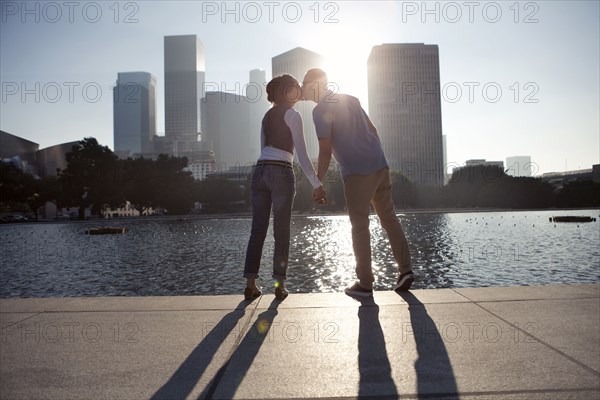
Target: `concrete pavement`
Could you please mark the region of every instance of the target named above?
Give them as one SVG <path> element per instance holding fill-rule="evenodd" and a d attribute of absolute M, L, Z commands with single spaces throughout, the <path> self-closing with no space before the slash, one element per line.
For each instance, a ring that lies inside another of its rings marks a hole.
<path fill-rule="evenodd" d="M 318 398 L 335 399 L 370 398 L 557 399 L 600 399 L 600 285 L 571 285 L 415 290 L 401 296 L 393 292 L 376 292 L 372 300 L 360 303 L 340 293 L 320 294 L 292 294 L 281 303 L 269 292 L 249 304 L 240 296 L 215 296 L 7 299 L 0 300 L 1 345 L 0 350 L 0 399 L 293 399 Z"/>

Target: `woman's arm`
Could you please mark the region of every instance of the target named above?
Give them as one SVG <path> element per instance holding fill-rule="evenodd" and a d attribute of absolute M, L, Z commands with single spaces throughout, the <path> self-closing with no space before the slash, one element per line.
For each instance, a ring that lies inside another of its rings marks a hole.
<path fill-rule="evenodd" d="M 290 108 L 285 114 L 284 119 L 291 131 L 294 145 L 297 152 L 299 162 L 304 173 L 307 177 L 313 188 L 318 188 L 322 185 L 312 164 L 308 155 L 303 134 L 303 124 L 301 115 L 294 109 Z"/>

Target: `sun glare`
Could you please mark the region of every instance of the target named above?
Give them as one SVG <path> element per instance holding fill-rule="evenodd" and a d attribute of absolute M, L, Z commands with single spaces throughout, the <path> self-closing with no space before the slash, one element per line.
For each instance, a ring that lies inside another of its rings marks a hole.
<path fill-rule="evenodd" d="M 330 89 L 335 92 L 349 94 L 358 97 L 362 104 L 367 102 L 367 74 L 366 67 L 368 52 L 361 51 L 360 47 L 356 41 L 348 40 L 343 44 L 337 43 L 331 46 L 329 50 L 322 53 L 325 55 L 324 70 L 326 71 L 330 85 Z"/>

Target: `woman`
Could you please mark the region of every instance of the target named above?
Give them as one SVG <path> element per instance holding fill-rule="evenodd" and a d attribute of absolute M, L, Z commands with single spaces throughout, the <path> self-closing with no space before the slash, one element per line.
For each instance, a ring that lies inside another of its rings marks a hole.
<path fill-rule="evenodd" d="M 271 80 L 267 86 L 268 101 L 273 104 L 272 108 L 266 113 L 262 121 L 261 138 L 261 154 L 254 168 L 251 187 L 253 216 L 251 233 L 247 249 L 244 272 L 243 276 L 248 279 L 244 294 L 246 301 L 259 297 L 262 293 L 256 284 L 264 241 L 268 230 L 271 207 L 273 211 L 273 227 L 275 244 L 273 258 L 273 277 L 276 281 L 275 297 L 281 301 L 289 294 L 284 283 L 287 271 L 290 239 L 290 228 L 292 204 L 295 193 L 295 178 L 292 166 L 295 149 L 302 169 L 314 188 L 323 187 L 307 155 L 303 132 L 302 116 L 292 106 L 300 100 L 301 90 L 298 81 L 290 75 L 282 75 Z"/>

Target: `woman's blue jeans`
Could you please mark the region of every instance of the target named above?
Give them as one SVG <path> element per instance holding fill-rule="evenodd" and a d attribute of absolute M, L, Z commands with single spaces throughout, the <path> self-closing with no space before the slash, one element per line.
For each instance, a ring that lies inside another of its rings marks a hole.
<path fill-rule="evenodd" d="M 253 213 L 251 233 L 247 249 L 243 277 L 248 278 L 257 278 L 260 265 L 263 247 L 269 225 L 270 213 L 273 208 L 273 227 L 274 241 L 273 266 L 273 278 L 277 280 L 285 280 L 288 264 L 290 240 L 290 229 L 292 205 L 295 193 L 295 178 L 293 169 L 276 165 L 256 165 L 253 171 L 251 187 L 252 197 L 252 209 Z"/>

